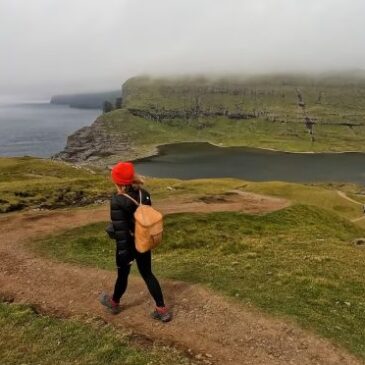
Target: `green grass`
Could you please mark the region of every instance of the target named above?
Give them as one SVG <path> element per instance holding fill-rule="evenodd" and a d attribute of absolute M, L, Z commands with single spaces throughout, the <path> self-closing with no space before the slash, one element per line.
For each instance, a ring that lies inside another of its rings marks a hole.
<path fill-rule="evenodd" d="M 280 182 L 261 182 L 257 183 L 248 182 L 247 184 L 243 184 L 243 188 L 256 193 L 270 195 L 279 197 L 283 197 L 293 202 L 308 204 L 327 209 L 342 216 L 350 219 L 359 217 L 363 214 L 361 206 L 351 202 L 339 196 L 336 190 L 346 190 L 351 193 L 349 195 L 353 194 L 355 200 L 357 199 L 358 193 L 362 188 L 355 185 L 348 185 L 344 184 L 340 186 L 330 184 L 324 185 L 308 184 L 310 185 Z"/>
<path fill-rule="evenodd" d="M 1 363 L 5 365 L 33 364 L 46 365 L 86 364 L 91 365 L 107 364 L 114 365 L 150 365 L 191 364 L 190 360 L 182 356 L 175 350 L 158 346 L 148 349 L 139 348 L 130 343 L 128 335 L 124 335 L 109 325 L 104 325 L 95 320 L 89 320 L 88 324 L 72 319 L 63 320 L 36 314 L 29 307 L 21 305 L 11 305 L 0 302 L 0 353 Z"/>
<path fill-rule="evenodd" d="M 198 102 L 202 107 L 215 109 L 221 107 L 234 111 L 240 110 L 249 112 L 261 110 L 273 111 L 279 120 L 296 120 L 298 116 L 296 89 L 300 89 L 309 112 L 314 112 L 324 120 L 339 120 L 343 118 L 333 119 L 333 116 L 344 117 L 350 117 L 354 120 L 362 120 L 359 116 L 364 114 L 365 80 L 364 76 L 355 78 L 340 78 L 329 81 L 321 77 L 304 77 L 300 75 L 265 75 L 248 78 L 241 75 L 237 75 L 233 77 L 177 77 L 173 78 L 143 77 L 135 77 L 128 80 L 123 86 L 123 106 L 128 108 L 147 109 L 175 109 L 180 110 L 195 107 Z M 319 103 L 318 98 L 321 92 L 321 99 Z"/>
<path fill-rule="evenodd" d="M 75 167 L 61 162 L 29 157 L 21 157 L 17 158 L 0 158 L 0 213 L 20 210 L 28 207 L 37 208 L 58 208 L 90 204 L 99 199 L 107 198 L 112 188 L 110 181 L 103 175 L 94 173 L 90 170 Z"/>
<path fill-rule="evenodd" d="M 197 198 L 206 196 L 223 194 L 232 190 L 239 190 L 283 198 L 295 203 L 308 204 L 327 209 L 344 217 L 351 219 L 359 217 L 363 214 L 361 206 L 353 203 L 339 196 L 336 190 L 340 190 L 344 191 L 355 200 L 361 201 L 363 192 L 363 187 L 350 184 L 335 185 L 331 184 L 301 184 L 275 181 L 269 182 L 250 182 L 242 180 L 229 178 L 215 179 L 197 179 L 189 180 L 167 179 L 160 179 L 152 178 L 147 180 L 147 187 L 153 194 L 154 200 L 174 196 L 188 196 Z"/>
<path fill-rule="evenodd" d="M 92 204 L 96 200 L 109 198 L 114 188 L 107 172 L 94 172 L 83 168 L 79 168 L 60 162 L 27 157 L 23 158 L 0 158 L 0 212 L 20 210 L 27 208 L 67 208 L 82 205 Z M 145 186 L 153 195 L 154 200 L 169 198 L 177 196 L 195 199 L 209 195 L 221 194 L 234 189 L 239 189 L 286 198 L 295 202 L 314 205 L 328 209 L 348 218 L 357 218 L 362 214 L 361 207 L 342 198 L 337 195 L 336 189 L 342 190 L 355 200 L 365 202 L 363 187 L 350 184 L 337 186 L 329 184 L 325 185 L 309 185 L 281 182 L 248 182 L 236 179 L 203 179 L 187 180 L 148 178 Z"/>
<path fill-rule="evenodd" d="M 356 127 L 352 129 L 341 125 L 316 125 L 316 142 L 312 143 L 303 123 L 269 122 L 262 119 L 254 119 L 237 121 L 223 117 L 207 117 L 202 120 L 195 120 L 188 123 L 183 120 L 174 120 L 170 123 L 155 122 L 131 115 L 127 110 L 123 109 L 105 114 L 100 118 L 103 122 L 103 128 L 113 135 L 115 140 L 127 138 L 130 142 L 130 149 L 116 155 L 100 159 L 105 163 L 109 163 L 119 159 L 134 159 L 150 155 L 155 152 L 158 145 L 169 143 L 190 142 L 209 142 L 223 147 L 242 146 L 290 151 L 295 152 L 305 152 L 309 151 L 318 152 L 365 151 L 365 147 L 363 143 L 365 139 L 365 127 Z M 200 129 L 199 125 L 203 122 L 210 123 L 208 127 Z"/>
<path fill-rule="evenodd" d="M 200 283 L 245 303 L 251 304 L 269 313 L 294 319 L 303 326 L 312 330 L 343 345 L 351 351 L 365 358 L 365 281 L 365 249 L 352 245 L 352 239 L 365 235 L 365 231 L 325 209 L 302 205 L 295 205 L 284 210 L 261 216 L 255 216 L 239 213 L 179 214 L 166 217 L 165 236 L 163 244 L 154 252 L 154 267 L 158 276 L 195 283 Z M 114 244 L 104 233 L 105 223 L 78 228 L 37 242 L 34 247 L 37 252 L 59 260 L 114 270 Z"/>

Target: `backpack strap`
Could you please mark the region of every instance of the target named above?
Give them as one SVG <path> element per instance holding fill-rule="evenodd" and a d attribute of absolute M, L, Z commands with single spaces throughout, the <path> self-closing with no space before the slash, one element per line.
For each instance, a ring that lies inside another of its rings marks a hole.
<path fill-rule="evenodd" d="M 126 197 L 132 201 L 138 206 L 142 204 L 142 193 L 140 189 L 139 191 L 139 202 L 133 198 L 129 195 L 125 193 L 120 194 L 118 195 L 122 195 Z"/>

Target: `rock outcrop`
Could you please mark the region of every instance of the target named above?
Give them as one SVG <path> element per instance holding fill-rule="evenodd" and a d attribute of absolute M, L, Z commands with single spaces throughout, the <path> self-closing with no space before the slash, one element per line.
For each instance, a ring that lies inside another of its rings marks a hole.
<path fill-rule="evenodd" d="M 82 162 L 87 162 L 113 155 L 122 154 L 131 149 L 130 148 L 129 139 L 127 134 L 119 133 L 115 135 L 106 129 L 101 119 L 97 119 L 91 126 L 81 128 L 73 134 L 68 137 L 66 146 L 64 150 L 53 156 L 54 159 L 60 159 L 65 161 L 77 163 Z"/>
<path fill-rule="evenodd" d="M 230 119 L 251 119 L 256 118 L 260 115 L 258 113 L 242 112 L 230 112 L 229 110 L 225 110 L 209 111 L 192 109 L 184 110 L 168 110 L 164 109 L 158 110 L 148 110 L 132 108 L 128 108 L 128 110 L 132 115 L 144 118 L 144 119 L 158 121 L 169 120 L 178 118 L 185 119 L 192 119 L 200 117 L 209 117 L 224 116 Z"/>
<path fill-rule="evenodd" d="M 75 163 L 91 162 L 111 156 L 134 156 L 133 149 L 133 144 L 127 131 L 123 132 L 119 129 L 118 131 L 113 133 L 113 128 L 108 128 L 104 118 L 99 118 L 90 126 L 81 128 L 68 137 L 66 146 L 64 150 L 53 156 L 53 158 Z M 135 109 L 129 108 L 125 111 L 132 116 L 140 117 L 144 119 L 161 123 L 167 123 L 174 119 L 191 120 L 199 117 L 220 116 L 224 116 L 231 119 L 248 119 L 257 118 L 260 114 L 238 112 L 232 113 L 227 110 L 217 111 L 205 111 L 192 109 L 184 110 L 171 110 L 163 109 L 159 110 Z M 210 127 L 209 120 L 203 120 L 194 126 L 198 129 L 202 129 Z M 135 157 L 140 157 L 138 153 Z"/>

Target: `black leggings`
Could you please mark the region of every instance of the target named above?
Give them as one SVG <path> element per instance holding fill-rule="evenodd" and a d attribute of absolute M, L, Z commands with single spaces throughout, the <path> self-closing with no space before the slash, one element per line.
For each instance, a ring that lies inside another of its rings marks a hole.
<path fill-rule="evenodd" d="M 151 267 L 151 251 L 144 253 L 140 253 L 133 249 L 117 249 L 116 256 L 116 261 L 118 269 L 118 276 L 115 285 L 113 300 L 118 303 L 126 290 L 128 282 L 128 278 L 133 260 L 135 259 L 137 264 L 138 269 L 142 277 L 146 284 L 151 295 L 155 301 L 157 307 L 165 307 L 163 296 L 159 282 L 153 274 Z"/>

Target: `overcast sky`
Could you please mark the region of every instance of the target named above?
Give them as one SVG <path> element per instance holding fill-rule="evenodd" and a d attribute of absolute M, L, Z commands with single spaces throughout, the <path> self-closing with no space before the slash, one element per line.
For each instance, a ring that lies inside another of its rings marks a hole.
<path fill-rule="evenodd" d="M 290 71 L 314 71 L 365 68 L 365 0 L 0 0 L 0 94 L 26 94 L 49 95 L 62 92 L 110 89 L 116 89 L 126 78 L 143 73 L 202 73 Z"/>

